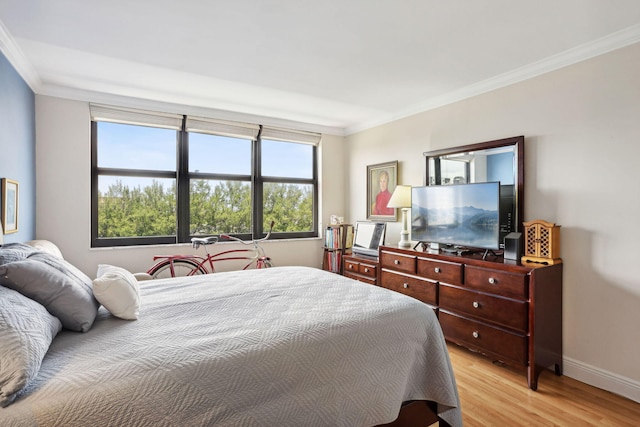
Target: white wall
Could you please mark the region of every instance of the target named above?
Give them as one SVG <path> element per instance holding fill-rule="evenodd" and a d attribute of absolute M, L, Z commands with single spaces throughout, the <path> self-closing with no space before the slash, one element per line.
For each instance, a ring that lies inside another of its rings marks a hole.
<path fill-rule="evenodd" d="M 134 272 L 144 271 L 152 265 L 152 257 L 157 254 L 190 253 L 194 251 L 189 244 L 145 247 L 107 248 L 90 249 L 90 120 L 88 103 L 38 95 L 36 99 L 36 172 L 37 189 L 36 204 L 36 238 L 51 240 L 57 244 L 67 259 L 91 277 L 95 277 L 98 263 L 107 263 L 124 267 Z M 330 214 L 344 212 L 344 142 L 342 137 L 328 135 L 323 137 L 319 151 L 320 177 L 320 209 L 321 226 L 328 223 Z M 263 246 L 276 265 L 299 265 L 320 267 L 322 258 L 322 239 L 274 240 L 265 242 Z M 219 243 L 218 249 L 223 245 L 228 249 L 233 243 Z"/>
<path fill-rule="evenodd" d="M 347 137 L 347 145 L 349 192 L 347 196 L 348 219 L 353 220 L 365 218 L 366 165 L 399 159 L 399 184 L 423 185 L 424 163 L 423 152 L 431 150 L 525 134 L 525 220 L 544 219 L 561 225 L 561 254 L 564 261 L 564 340 L 565 374 L 640 401 L 640 277 L 637 263 L 639 238 L 640 196 L 638 173 L 640 166 L 640 43 L 512 86 L 368 130 Z M 399 240 L 400 223 L 392 223 L 387 234 L 389 243 L 394 244 Z M 539 383 L 544 390 L 544 375 Z"/>

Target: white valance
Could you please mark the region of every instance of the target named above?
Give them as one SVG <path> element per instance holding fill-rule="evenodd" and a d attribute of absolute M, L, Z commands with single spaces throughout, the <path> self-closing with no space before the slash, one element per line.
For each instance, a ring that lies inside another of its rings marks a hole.
<path fill-rule="evenodd" d="M 98 104 L 90 104 L 91 121 L 98 121 L 157 127 L 170 129 L 181 130 L 182 126 L 183 115 L 120 107 L 116 107 Z M 255 140 L 260 130 L 260 125 L 240 122 L 221 120 L 211 118 L 187 116 L 186 121 L 186 131 Z M 308 144 L 316 146 L 320 143 L 321 134 L 317 133 L 280 128 L 268 126 L 262 126 L 261 139 L 266 139 L 291 142 Z"/>
<path fill-rule="evenodd" d="M 220 135 L 232 137 L 256 140 L 259 130 L 259 125 L 238 122 L 219 120 L 209 118 L 195 117 L 187 117 L 186 128 L 187 132 L 193 132 Z"/>
<path fill-rule="evenodd" d="M 264 126 L 262 130 L 261 137 L 263 139 L 293 142 L 315 145 L 319 145 L 321 138 L 321 134 L 302 131 L 297 131 L 286 129 Z"/>
<path fill-rule="evenodd" d="M 150 126 L 179 130 L 182 128 L 182 122 L 183 116 L 179 114 L 165 113 L 135 109 L 109 106 L 97 104 L 90 104 L 90 112 L 92 121 L 110 122 L 137 125 Z"/>

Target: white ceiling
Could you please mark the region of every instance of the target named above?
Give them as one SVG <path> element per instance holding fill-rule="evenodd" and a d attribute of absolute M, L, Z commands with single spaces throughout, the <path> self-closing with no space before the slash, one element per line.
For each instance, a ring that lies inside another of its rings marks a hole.
<path fill-rule="evenodd" d="M 152 106 L 189 114 L 198 109 L 230 118 L 261 117 L 274 123 L 303 122 L 299 127 L 346 134 L 504 86 L 640 41 L 640 0 L 173 0 L 0 0 L 0 49 L 36 93 L 99 102 L 143 107 Z"/>

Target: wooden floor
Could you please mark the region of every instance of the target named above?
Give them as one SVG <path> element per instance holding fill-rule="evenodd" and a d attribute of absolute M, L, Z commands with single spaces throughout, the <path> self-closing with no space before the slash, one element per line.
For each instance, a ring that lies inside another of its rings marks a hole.
<path fill-rule="evenodd" d="M 483 426 L 618 426 L 640 426 L 640 404 L 606 391 L 585 384 L 565 376 L 557 376 L 551 371 L 541 373 L 538 385 L 538 392 L 528 389 L 525 370 L 502 366 L 493 363 L 488 359 L 450 343 L 448 347 L 459 391 L 464 424 L 466 427 Z"/>

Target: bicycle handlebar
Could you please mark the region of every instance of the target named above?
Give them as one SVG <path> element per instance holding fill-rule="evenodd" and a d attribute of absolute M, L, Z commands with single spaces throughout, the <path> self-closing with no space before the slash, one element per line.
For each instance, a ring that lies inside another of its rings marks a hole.
<path fill-rule="evenodd" d="M 275 221 L 271 221 L 269 230 L 265 236 L 266 237 L 264 237 L 260 239 L 253 239 L 249 241 L 245 241 L 239 238 L 225 234 L 220 234 L 220 238 L 223 239 L 227 239 L 237 241 L 241 243 L 246 245 L 255 244 L 262 241 L 268 240 L 271 235 L 273 227 L 275 223 Z"/>

